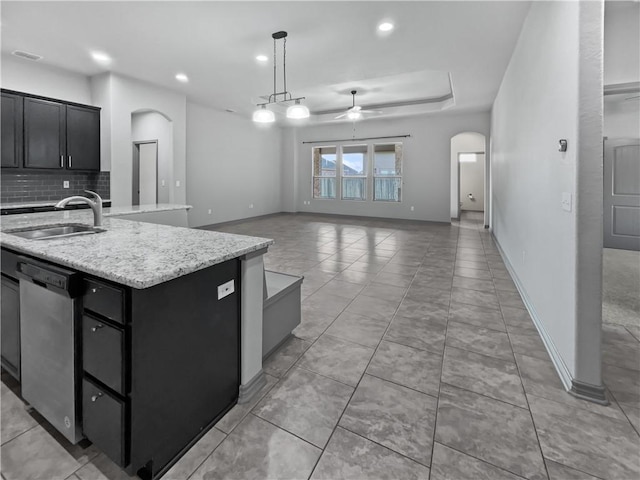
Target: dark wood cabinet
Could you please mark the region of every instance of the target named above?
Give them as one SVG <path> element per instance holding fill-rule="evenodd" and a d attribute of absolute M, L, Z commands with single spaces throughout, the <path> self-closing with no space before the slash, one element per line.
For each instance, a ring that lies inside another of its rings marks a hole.
<path fill-rule="evenodd" d="M 137 474 L 143 478 L 157 478 L 170 468 L 187 446 L 194 442 L 231 408 L 237 400 L 240 381 L 239 318 L 239 290 L 219 300 L 215 294 L 216 286 L 233 280 L 237 286 L 239 279 L 239 261 L 235 259 L 144 289 L 134 289 L 100 279 L 87 278 L 84 283 L 82 326 L 83 334 L 83 434 L 129 474 Z"/>
<path fill-rule="evenodd" d="M 65 168 L 66 146 L 66 126 L 65 105 L 61 103 L 26 97 L 24 101 L 24 168 L 53 169 L 61 169 Z"/>
<path fill-rule="evenodd" d="M 20 298 L 19 285 L 16 275 L 17 262 L 18 257 L 15 253 L 2 249 L 1 256 L 0 267 L 2 272 L 1 281 L 1 308 L 0 325 L 1 333 L 0 337 L 1 343 L 1 363 L 3 368 L 20 382 Z"/>
<path fill-rule="evenodd" d="M 100 171 L 100 108 L 75 104 L 58 100 L 2 90 L 2 167 L 57 170 Z"/>
<path fill-rule="evenodd" d="M 73 170 L 100 170 L 100 111 L 92 108 L 69 105 L 66 108 L 66 119 L 67 135 L 66 139 L 67 155 L 67 168 Z"/>
<path fill-rule="evenodd" d="M 1 166 L 15 168 L 22 166 L 23 150 L 23 97 L 18 95 L 11 94 L 2 92 L 0 104 L 1 108 Z"/>

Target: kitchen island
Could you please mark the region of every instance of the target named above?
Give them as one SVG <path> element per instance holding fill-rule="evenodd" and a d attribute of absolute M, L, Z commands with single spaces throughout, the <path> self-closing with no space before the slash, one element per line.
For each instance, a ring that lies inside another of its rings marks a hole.
<path fill-rule="evenodd" d="M 100 233 L 40 240 L 22 238 L 10 232 L 47 225 L 92 224 L 91 212 L 77 211 L 3 216 L 0 236 L 3 252 L 3 288 L 13 266 L 21 280 L 19 292 L 26 282 L 20 264 L 41 262 L 76 273 L 81 277 L 77 305 L 77 336 L 75 360 L 78 364 L 78 424 L 85 435 L 129 473 L 151 478 L 159 476 L 237 401 L 246 401 L 263 385 L 262 354 L 263 255 L 273 240 L 139 222 L 106 216 Z"/>

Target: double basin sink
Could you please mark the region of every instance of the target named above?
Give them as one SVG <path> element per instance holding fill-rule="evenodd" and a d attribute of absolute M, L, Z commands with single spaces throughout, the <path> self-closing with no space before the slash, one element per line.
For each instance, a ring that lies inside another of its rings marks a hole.
<path fill-rule="evenodd" d="M 93 234 L 104 232 L 105 230 L 100 228 L 83 224 L 66 224 L 62 225 L 48 225 L 5 231 L 5 233 L 33 240 L 44 240 L 56 238 Z"/>

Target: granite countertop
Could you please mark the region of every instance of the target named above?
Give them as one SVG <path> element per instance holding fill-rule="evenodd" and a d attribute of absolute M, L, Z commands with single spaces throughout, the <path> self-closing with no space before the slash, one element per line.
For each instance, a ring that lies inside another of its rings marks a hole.
<path fill-rule="evenodd" d="M 124 215 L 127 207 L 117 207 L 115 212 L 105 213 L 102 228 L 107 231 L 101 233 L 43 240 L 30 240 L 7 233 L 12 230 L 47 225 L 76 223 L 93 224 L 92 210 L 75 210 L 3 216 L 0 231 L 0 244 L 4 247 L 138 289 L 147 288 L 240 256 L 266 248 L 273 243 L 271 239 L 139 222 L 108 217 L 108 215 Z M 141 213 L 140 209 L 134 210 L 129 206 L 128 213 Z"/>

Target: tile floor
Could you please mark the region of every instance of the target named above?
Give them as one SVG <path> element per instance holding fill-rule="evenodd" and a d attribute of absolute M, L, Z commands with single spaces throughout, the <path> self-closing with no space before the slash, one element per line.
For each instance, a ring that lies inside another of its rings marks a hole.
<path fill-rule="evenodd" d="M 303 215 L 281 215 L 224 226 L 225 231 L 272 237 L 277 241 L 266 257 L 266 268 L 304 275 L 302 312 L 304 320 L 287 343 L 264 363 L 268 383 L 251 404 L 236 406 L 163 477 L 167 479 L 456 479 L 640 479 L 640 330 L 616 325 L 604 325 L 604 376 L 611 404 L 605 407 L 578 400 L 566 394 L 493 242 L 474 215 L 465 216 L 460 224 L 452 226 Z M 36 415 L 25 412 L 10 379 L 2 378 L 2 478 L 6 480 L 48 479 L 91 480 L 128 478 L 95 449 L 68 445 Z"/>

